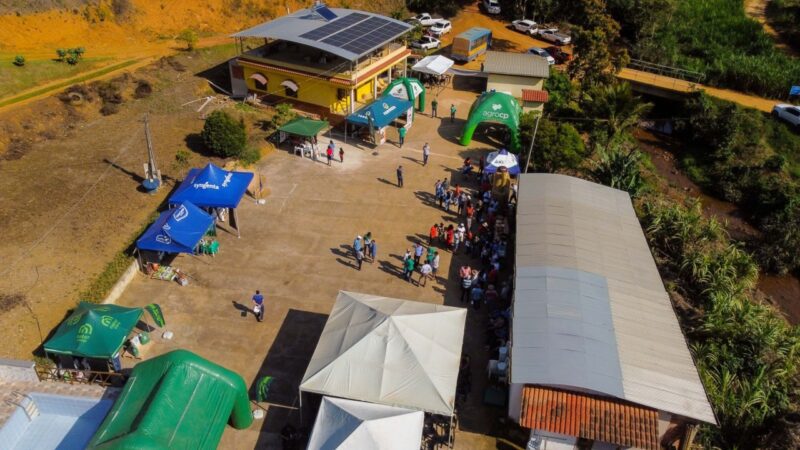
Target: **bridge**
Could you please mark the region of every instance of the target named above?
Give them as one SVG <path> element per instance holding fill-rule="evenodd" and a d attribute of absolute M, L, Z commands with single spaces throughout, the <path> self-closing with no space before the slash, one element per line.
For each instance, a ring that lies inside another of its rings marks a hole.
<path fill-rule="evenodd" d="M 629 82 L 634 90 L 640 93 L 675 100 L 681 99 L 690 94 L 702 91 L 713 97 L 737 103 L 743 106 L 756 109 L 765 112 L 770 112 L 777 101 L 725 89 L 710 87 L 702 84 L 705 78 L 704 74 L 673 67 L 660 65 L 633 59 L 627 67 L 623 69 L 617 74 L 618 78 Z"/>

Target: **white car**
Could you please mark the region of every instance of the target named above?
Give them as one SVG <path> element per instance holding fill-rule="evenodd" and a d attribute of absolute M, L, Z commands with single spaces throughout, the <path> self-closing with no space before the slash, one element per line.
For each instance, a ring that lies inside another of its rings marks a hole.
<path fill-rule="evenodd" d="M 411 47 L 426 50 L 436 49 L 440 47 L 441 41 L 431 36 L 423 36 L 418 40 L 411 43 Z"/>
<path fill-rule="evenodd" d="M 441 19 L 439 20 L 431 26 L 428 32 L 433 36 L 440 37 L 450 32 L 452 28 L 451 21 Z"/>
<path fill-rule="evenodd" d="M 784 121 L 785 121 L 799 130 L 800 130 L 800 106 L 796 106 L 789 104 L 778 104 L 774 106 L 772 112 L 773 116 Z"/>
<path fill-rule="evenodd" d="M 536 21 L 530 20 L 525 19 L 523 20 L 516 20 L 512 22 L 512 27 L 517 31 L 522 32 L 528 34 L 532 34 L 536 32 L 538 28 Z"/>
<path fill-rule="evenodd" d="M 498 0 L 483 0 L 482 3 L 483 9 L 489 14 L 497 15 L 501 13 L 501 9 L 500 4 Z"/>
<path fill-rule="evenodd" d="M 411 23 L 418 23 L 424 27 L 429 27 L 433 25 L 440 20 L 432 17 L 429 13 L 422 13 L 407 20 Z"/>
<path fill-rule="evenodd" d="M 566 45 L 571 43 L 571 36 L 558 32 L 558 29 L 554 28 L 549 28 L 547 29 L 539 29 L 537 32 L 538 36 L 543 40 L 553 43 L 557 45 Z"/>
<path fill-rule="evenodd" d="M 535 55 L 543 58 L 547 60 L 548 64 L 551 65 L 555 64 L 555 59 L 545 50 L 541 48 L 537 47 L 533 47 L 528 49 L 527 53 Z"/>

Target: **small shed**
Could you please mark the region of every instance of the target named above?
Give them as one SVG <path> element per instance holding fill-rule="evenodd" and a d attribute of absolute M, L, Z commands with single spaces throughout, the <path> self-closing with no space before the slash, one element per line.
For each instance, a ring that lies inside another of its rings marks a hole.
<path fill-rule="evenodd" d="M 509 94 L 521 101 L 523 112 L 531 110 L 541 111 L 549 96 L 544 89 L 544 80 L 549 78 L 549 63 L 543 58 L 532 54 L 489 51 L 482 66 L 482 70 L 487 76 L 487 91 L 495 91 Z"/>

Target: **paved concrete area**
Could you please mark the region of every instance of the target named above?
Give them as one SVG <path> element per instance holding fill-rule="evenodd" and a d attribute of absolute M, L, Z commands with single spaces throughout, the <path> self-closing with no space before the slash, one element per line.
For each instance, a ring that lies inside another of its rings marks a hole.
<path fill-rule="evenodd" d="M 376 149 L 350 140 L 344 144 L 346 161 L 329 166 L 280 150 L 261 161 L 259 170 L 266 178 L 266 204 L 260 205 L 247 196 L 239 207 L 242 237 L 221 230 L 218 256 L 180 256 L 172 263 L 192 275 L 188 286 L 136 277 L 117 304 L 138 307 L 155 301 L 162 306 L 173 340 L 162 340 L 159 329 L 143 354 L 145 358 L 184 347 L 241 374 L 250 386 L 263 374 L 275 377 L 265 420 L 256 421 L 249 430 L 226 429 L 220 448 L 280 448 L 279 430 L 289 421 L 297 422 L 297 388 L 339 289 L 460 306 L 458 282 L 453 274 L 466 256 L 442 252 L 440 277 L 423 288 L 402 280 L 401 256 L 414 242 L 427 241 L 428 230 L 434 222 L 454 223 L 455 215 L 444 211 L 431 202 L 435 180 L 453 176 L 452 184 L 462 181 L 453 173 L 466 156 L 496 148 L 477 139 L 469 149 L 455 143 L 475 92 L 445 90 L 439 94 L 440 112 L 448 112 L 451 101 L 458 107 L 456 123 L 419 113 L 402 149 L 396 146 L 397 131 L 388 130 L 389 142 Z M 481 406 L 487 356 L 483 347 L 485 318 L 482 312 L 469 311 L 464 350 L 472 356 L 473 390 L 460 412 L 460 427 L 456 439 L 456 448 L 473 449 L 496 448 L 495 439 L 488 436 L 502 412 Z M 355 236 L 370 231 L 377 241 L 378 253 L 375 263 L 366 262 L 359 272 L 349 249 Z M 256 288 L 266 295 L 265 321 L 259 324 L 249 310 Z M 432 153 L 428 166 L 423 167 L 421 149 L 426 141 L 431 143 Z M 405 186 L 398 189 L 394 172 L 399 164 L 405 168 Z"/>

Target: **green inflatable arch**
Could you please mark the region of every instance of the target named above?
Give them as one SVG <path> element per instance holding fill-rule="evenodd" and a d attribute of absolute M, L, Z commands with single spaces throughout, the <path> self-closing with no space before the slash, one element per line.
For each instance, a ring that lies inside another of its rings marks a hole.
<path fill-rule="evenodd" d="M 502 124 L 507 126 L 511 135 L 511 140 L 509 148 L 512 152 L 518 152 L 521 146 L 520 140 L 519 127 L 521 108 L 517 100 L 512 95 L 494 91 L 489 91 L 481 94 L 471 107 L 468 119 L 462 131 L 462 135 L 460 143 L 465 146 L 470 143 L 475 129 L 480 123 L 489 122 Z"/>
<path fill-rule="evenodd" d="M 420 112 L 424 112 L 425 100 L 425 89 L 423 84 L 418 79 L 410 77 L 403 77 L 394 80 L 389 84 L 383 93 L 382 96 L 390 95 L 411 101 L 413 103 L 417 98 L 418 102 L 417 110 Z"/>

